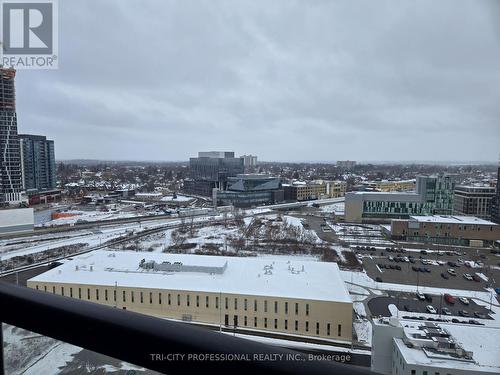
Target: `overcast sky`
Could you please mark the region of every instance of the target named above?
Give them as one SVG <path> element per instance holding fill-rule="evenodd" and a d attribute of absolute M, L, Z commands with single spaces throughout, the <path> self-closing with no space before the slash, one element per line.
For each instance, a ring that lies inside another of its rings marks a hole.
<path fill-rule="evenodd" d="M 207 1 L 197 0 L 163 1 L 65 1 L 59 1 L 59 71 L 19 71 L 17 79 L 18 132 L 42 134 L 56 141 L 56 159 L 186 160 L 201 150 L 232 150 L 238 154 L 257 154 L 260 160 L 298 161 L 371 160 L 473 160 L 496 161 L 500 153 L 500 1 L 334 1 L 250 0 Z"/>

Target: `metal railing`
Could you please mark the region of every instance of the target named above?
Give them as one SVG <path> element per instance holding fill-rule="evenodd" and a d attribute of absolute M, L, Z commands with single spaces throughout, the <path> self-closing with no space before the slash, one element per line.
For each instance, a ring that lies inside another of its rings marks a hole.
<path fill-rule="evenodd" d="M 304 354 L 210 331 L 202 328 L 84 301 L 74 299 L 0 282 L 0 322 L 24 329 L 152 370 L 167 374 L 207 373 L 228 374 L 324 374 L 372 374 L 369 370 L 344 364 L 326 361 L 309 361 Z M 3 358 L 0 353 L 0 374 L 3 374 Z M 171 354 L 178 354 L 177 358 L 173 359 Z"/>

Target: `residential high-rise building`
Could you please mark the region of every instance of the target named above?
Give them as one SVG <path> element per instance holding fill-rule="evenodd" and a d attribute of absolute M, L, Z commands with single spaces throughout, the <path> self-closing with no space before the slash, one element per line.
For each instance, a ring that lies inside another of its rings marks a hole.
<path fill-rule="evenodd" d="M 492 201 L 495 196 L 495 188 L 488 186 L 468 186 L 458 185 L 455 189 L 454 195 L 453 214 L 462 215 L 475 216 L 487 220 L 491 218 Z"/>
<path fill-rule="evenodd" d="M 227 183 L 227 178 L 235 176 L 244 173 L 243 159 L 234 157 L 234 152 L 211 151 L 209 152 L 199 152 L 198 157 L 194 158 L 190 158 L 190 179 L 184 181 L 184 191 L 189 194 L 212 197 L 214 187 L 225 191 Z"/>
<path fill-rule="evenodd" d="M 55 165 L 54 140 L 47 140 L 45 136 L 24 134 L 19 134 L 20 141 L 22 178 L 23 189 L 29 194 L 32 192 L 40 192 L 56 189 L 56 170 Z"/>
<path fill-rule="evenodd" d="M 15 78 L 16 70 L 9 68 L 0 68 L 0 205 L 20 203 L 22 200 L 22 184 L 21 173 L 20 146 L 17 131 L 17 121 L 15 97 Z"/>

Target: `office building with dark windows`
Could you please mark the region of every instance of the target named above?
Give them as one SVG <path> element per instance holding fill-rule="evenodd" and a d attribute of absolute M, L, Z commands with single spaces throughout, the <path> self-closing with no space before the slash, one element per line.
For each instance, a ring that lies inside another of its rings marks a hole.
<path fill-rule="evenodd" d="M 278 203 L 284 201 L 284 193 L 280 177 L 258 174 L 240 174 L 235 177 L 228 177 L 227 182 L 227 190 L 222 191 L 216 190 L 214 194 L 214 200 L 219 205 L 232 205 L 236 207 L 249 207 L 253 206 Z"/>
<path fill-rule="evenodd" d="M 212 151 L 207 152 L 199 152 L 198 157 L 194 158 L 190 158 L 189 164 L 190 172 L 189 174 L 190 178 L 184 181 L 183 191 L 188 194 L 211 197 L 215 188 L 222 190 L 226 190 L 228 177 L 232 177 L 244 173 L 244 159 L 235 157 L 234 152 Z"/>

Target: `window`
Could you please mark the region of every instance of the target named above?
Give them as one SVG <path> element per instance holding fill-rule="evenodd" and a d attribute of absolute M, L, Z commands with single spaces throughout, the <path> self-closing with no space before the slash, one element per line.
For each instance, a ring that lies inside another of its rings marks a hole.
<path fill-rule="evenodd" d="M 297 332 L 298 328 L 298 322 L 299 321 L 295 320 L 295 329 Z"/>
<path fill-rule="evenodd" d="M 248 300 L 246 299 L 244 299 L 244 310 L 247 311 Z"/>
<path fill-rule="evenodd" d="M 244 326 L 247 326 L 247 322 L 248 324 L 247 320 L 247 316 L 244 316 Z"/>
<path fill-rule="evenodd" d="M 238 308 L 238 302 L 237 304 L 238 301 L 236 297 L 234 300 L 234 309 L 237 310 Z"/>
<path fill-rule="evenodd" d="M 149 294 L 149 303 L 152 304 L 153 300 L 153 294 L 151 291 Z"/>
<path fill-rule="evenodd" d="M 257 317 L 254 317 L 254 327 L 257 327 Z"/>
<path fill-rule="evenodd" d="M 274 328 L 277 329 L 278 327 L 278 320 L 276 319 L 274 319 Z"/>
<path fill-rule="evenodd" d="M 61 295 L 64 296 L 64 287 L 61 287 Z"/>
<path fill-rule="evenodd" d="M 52 289 L 53 294 L 55 294 L 55 286 L 53 286 Z M 89 298 L 90 298 L 90 297 L 89 296 Z"/>
<path fill-rule="evenodd" d="M 209 308 L 209 296 L 206 296 L 206 308 Z"/>
<path fill-rule="evenodd" d="M 309 330 L 309 323 L 307 320 L 305 323 L 305 329 L 307 333 Z"/>
<path fill-rule="evenodd" d="M 143 298 L 143 293 L 141 290 L 140 295 L 140 303 L 142 304 L 144 299 Z"/>
<path fill-rule="evenodd" d="M 285 330 L 288 330 L 288 320 L 285 320 L 284 322 L 284 326 Z"/>
<path fill-rule="evenodd" d="M 189 293 L 186 297 L 186 305 L 189 306 L 190 306 L 190 297 Z"/>
<path fill-rule="evenodd" d="M 295 315 L 298 315 L 299 307 L 298 303 L 295 303 Z"/>
<path fill-rule="evenodd" d="M 160 306 L 162 303 L 162 295 L 160 292 L 158 295 L 158 299 Z"/>
<path fill-rule="evenodd" d="M 179 307 L 181 302 L 181 298 L 180 294 L 177 294 L 177 304 Z"/>
<path fill-rule="evenodd" d="M 171 295 L 169 292 L 167 297 L 168 301 L 168 305 L 171 305 Z"/>
<path fill-rule="evenodd" d="M 428 375 L 428 372 L 427 371 L 423 371 L 423 375 Z"/>
<path fill-rule="evenodd" d="M 39 288 L 37 284 L 36 286 L 36 290 L 40 289 Z"/>
<path fill-rule="evenodd" d="M 123 302 L 126 302 L 126 291 L 123 291 Z"/>
<path fill-rule="evenodd" d="M 267 328 L 267 318 L 264 318 L 264 328 Z"/>
<path fill-rule="evenodd" d="M 338 327 L 338 336 L 341 336 L 341 324 L 339 324 Z"/>
<path fill-rule="evenodd" d="M 199 295 L 197 295 L 196 298 L 196 307 L 199 307 Z"/>
<path fill-rule="evenodd" d="M 47 292 L 47 286 L 45 284 L 44 289 L 44 291 Z"/>
<path fill-rule="evenodd" d="M 99 289 L 96 289 L 95 292 L 96 300 L 99 300 Z"/>
<path fill-rule="evenodd" d="M 414 369 L 411 370 L 411 375 L 416 375 L 416 370 Z"/>
<path fill-rule="evenodd" d="M 90 288 L 87 288 L 87 299 L 90 300 Z"/>
<path fill-rule="evenodd" d="M 254 311 L 257 312 L 257 300 L 254 300 Z"/>
<path fill-rule="evenodd" d="M 285 302 L 285 314 L 288 314 L 288 302 Z"/>
<path fill-rule="evenodd" d="M 117 293 L 116 288 L 113 292 L 114 296 L 114 302 L 118 301 L 117 300 Z"/>
<path fill-rule="evenodd" d="M 228 299 L 226 296 L 225 301 L 225 309 L 228 309 L 228 303 L 229 305 L 228 300 Z"/>
<path fill-rule="evenodd" d="M 215 297 L 215 305 L 216 309 L 219 309 L 219 297 Z"/>
<path fill-rule="evenodd" d="M 316 334 L 319 335 L 320 325 L 318 321 L 316 324 Z"/>
<path fill-rule="evenodd" d="M 105 301 L 108 301 L 108 291 L 109 290 L 105 289 Z"/>
<path fill-rule="evenodd" d="M 267 313 L 267 300 L 264 300 L 264 312 Z"/>
<path fill-rule="evenodd" d="M 274 311 L 277 315 L 278 311 L 278 302 L 276 301 L 274 301 Z"/>
<path fill-rule="evenodd" d="M 327 323 L 327 335 L 330 336 L 330 323 Z"/>
<path fill-rule="evenodd" d="M 70 296 L 72 299 L 73 295 L 73 289 L 74 288 L 70 287 Z M 38 285 L 37 288 L 38 290 Z"/>
<path fill-rule="evenodd" d="M 134 291 L 131 291 L 131 301 L 133 304 L 135 299 L 134 296 Z"/>

